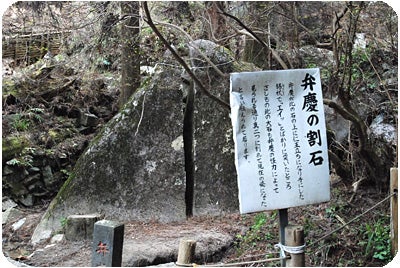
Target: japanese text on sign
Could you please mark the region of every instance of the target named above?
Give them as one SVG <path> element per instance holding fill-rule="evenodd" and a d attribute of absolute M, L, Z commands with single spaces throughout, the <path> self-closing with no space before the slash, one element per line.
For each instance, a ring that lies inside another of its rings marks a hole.
<path fill-rule="evenodd" d="M 293 70 L 253 72 L 231 74 L 231 113 L 235 146 L 235 159 L 238 176 L 240 211 L 243 213 L 292 207 L 328 201 L 330 197 L 328 160 L 325 123 L 319 69 L 299 69 Z"/>

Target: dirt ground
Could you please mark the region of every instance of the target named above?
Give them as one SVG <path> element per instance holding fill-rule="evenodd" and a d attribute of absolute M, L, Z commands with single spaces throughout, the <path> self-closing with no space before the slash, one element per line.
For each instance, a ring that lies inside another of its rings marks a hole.
<path fill-rule="evenodd" d="M 13 221 L 3 226 L 3 254 L 8 257 L 21 263 L 31 266 L 51 267 L 52 266 L 72 267 L 81 266 L 91 266 L 91 259 L 92 241 L 85 241 L 73 242 L 64 240 L 57 243 L 53 243 L 48 241 L 35 245 L 30 244 L 29 240 L 44 211 L 43 209 L 32 210 L 23 210 L 23 214 L 19 218 L 25 217 L 26 221 L 20 229 L 14 231 L 12 225 L 16 222 Z M 245 226 L 240 224 L 240 215 L 235 214 L 222 217 L 196 217 L 185 222 L 164 223 L 154 222 L 145 223 L 141 222 L 131 222 L 125 223 L 124 241 L 124 249 L 127 244 L 132 244 L 136 241 L 144 241 L 156 244 L 160 241 L 165 241 L 172 240 L 178 249 L 177 239 L 183 236 L 209 232 L 226 234 L 234 238 L 236 234 L 245 232 Z M 223 247 L 216 258 L 220 258 L 229 248 Z M 162 260 L 156 260 L 156 262 L 162 262 Z"/>
<path fill-rule="evenodd" d="M 350 187 L 340 183 L 332 188 L 331 202 L 288 209 L 289 223 L 298 224 L 304 227 L 307 244 L 306 253 L 306 266 L 381 266 L 388 263 L 371 256 L 376 252 L 373 243 L 368 253 L 368 244 L 370 239 L 374 244 L 379 242 L 378 233 L 371 234 L 366 227 L 375 228 L 375 232 L 386 232 L 389 222 L 388 218 L 389 202 L 384 203 L 348 226 L 319 241 L 324 235 L 348 222 L 353 218 L 365 211 L 387 196 L 388 194 L 369 189 L 361 189 L 355 194 Z M 137 251 L 136 246 L 146 240 L 162 248 L 165 244 L 177 251 L 179 238 L 189 235 L 194 236 L 203 233 L 211 239 L 204 241 L 197 249 L 201 250 L 213 246 L 210 241 L 215 240 L 216 244 L 223 242 L 211 236 L 218 234 L 226 235 L 231 238 L 225 247 L 217 247 L 218 254 L 211 255 L 203 254 L 201 258 L 195 261 L 199 264 L 222 262 L 229 263 L 275 257 L 277 252 L 274 246 L 279 240 L 279 230 L 278 217 L 276 211 L 241 215 L 237 213 L 220 217 L 195 217 L 187 221 L 165 224 L 157 222 L 125 222 L 124 247 L 128 251 L 123 253 L 123 266 L 142 266 L 176 261 L 176 256 L 167 252 L 167 257 L 142 261 L 140 256 L 134 255 L 146 255 L 146 251 L 152 249 L 144 247 L 142 251 Z M 29 241 L 34 230 L 45 210 L 46 206 L 29 209 L 17 208 L 23 213 L 17 219 L 26 218 L 25 222 L 19 230 L 14 231 L 12 226 L 18 219 L 3 225 L 2 236 L 2 247 L 4 255 L 23 264 L 34 266 L 61 266 L 66 267 L 91 266 L 91 251 L 92 241 L 86 241 L 76 242 L 64 241 L 56 243 L 49 241 L 33 246 Z M 253 264 L 249 266 L 280 266 L 279 262 L 271 264 Z M 137 265 L 128 265 L 133 263 Z"/>

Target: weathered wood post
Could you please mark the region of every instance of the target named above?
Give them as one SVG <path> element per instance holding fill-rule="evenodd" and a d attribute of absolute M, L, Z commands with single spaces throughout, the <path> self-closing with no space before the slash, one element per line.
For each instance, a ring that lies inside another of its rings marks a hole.
<path fill-rule="evenodd" d="M 97 266 L 117 267 L 121 267 L 122 261 L 123 238 L 124 234 L 124 224 L 113 221 L 107 220 L 102 220 L 95 223 L 94 228 L 93 236 L 92 255 L 92 267 Z"/>
<path fill-rule="evenodd" d="M 176 264 L 179 265 L 185 265 L 190 264 L 193 262 L 194 258 L 196 243 L 196 241 L 195 240 L 185 239 L 181 239 L 179 245 L 178 258 Z"/>
<path fill-rule="evenodd" d="M 99 214 L 89 214 L 85 215 L 71 215 L 67 217 L 66 223 L 64 227 L 64 231 L 66 240 L 73 241 L 90 240 L 93 236 L 93 232 L 94 224 L 103 217 Z"/>
<path fill-rule="evenodd" d="M 289 247 L 299 247 L 299 249 L 303 246 L 304 246 L 304 229 L 302 226 L 294 225 L 288 225 L 285 229 L 285 238 L 286 246 Z M 305 267 L 305 257 L 304 248 L 303 250 L 293 250 L 293 253 L 289 253 L 291 257 L 290 259 L 286 261 L 286 266 L 289 267 Z M 298 253 L 295 253 L 294 252 L 298 251 Z"/>
<path fill-rule="evenodd" d="M 398 251 L 398 195 L 397 197 L 398 189 L 398 168 L 391 168 L 390 173 L 390 194 L 396 193 L 394 194 L 396 195 L 392 195 L 390 203 L 391 213 L 391 234 L 392 252 L 392 256 L 395 256 Z"/>

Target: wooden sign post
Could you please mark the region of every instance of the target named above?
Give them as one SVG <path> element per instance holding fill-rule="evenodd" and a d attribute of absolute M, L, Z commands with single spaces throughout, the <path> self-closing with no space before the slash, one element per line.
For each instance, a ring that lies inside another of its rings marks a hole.
<path fill-rule="evenodd" d="M 287 225 L 285 229 L 286 245 L 287 247 L 292 248 L 292 252 L 290 252 L 290 260 L 287 261 L 287 267 L 305 267 L 304 242 L 305 244 L 304 235 L 304 230 L 302 226 Z"/>
<path fill-rule="evenodd" d="M 394 194 L 391 198 L 390 206 L 391 208 L 391 232 L 392 252 L 392 256 L 396 255 L 398 251 L 398 169 L 396 168 L 391 168 L 390 173 L 390 194 Z"/>

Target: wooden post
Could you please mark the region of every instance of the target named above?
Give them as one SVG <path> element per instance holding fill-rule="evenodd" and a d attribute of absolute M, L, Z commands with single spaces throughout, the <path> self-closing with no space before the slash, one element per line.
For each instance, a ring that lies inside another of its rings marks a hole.
<path fill-rule="evenodd" d="M 285 242 L 285 229 L 288 225 L 288 210 L 286 209 L 280 209 L 278 210 L 279 218 L 279 230 L 280 242 L 282 245 L 286 245 Z M 281 267 L 285 267 L 286 265 L 286 259 L 282 259 L 281 262 Z"/>
<path fill-rule="evenodd" d="M 304 244 L 304 230 L 302 226 L 288 225 L 285 229 L 285 239 L 286 243 L 285 246 L 292 247 L 296 247 L 305 245 Z M 305 255 L 304 251 L 301 253 L 290 253 L 291 258 L 290 259 L 286 261 L 287 267 L 305 267 Z"/>
<path fill-rule="evenodd" d="M 93 235 L 94 224 L 103 217 L 99 214 L 90 214 L 86 215 L 71 215 L 67 217 L 66 223 L 64 227 L 63 226 L 66 240 L 73 241 L 79 241 L 92 239 Z"/>
<path fill-rule="evenodd" d="M 179 265 L 185 265 L 190 264 L 193 262 L 194 258 L 196 243 L 196 241 L 188 239 L 181 239 L 179 245 L 178 258 L 176 264 Z"/>
<path fill-rule="evenodd" d="M 391 212 L 391 234 L 392 252 L 392 256 L 395 256 L 398 251 L 398 195 L 397 197 L 398 189 L 398 168 L 391 168 L 390 173 L 390 194 L 396 193 L 391 198 L 390 204 Z"/>

